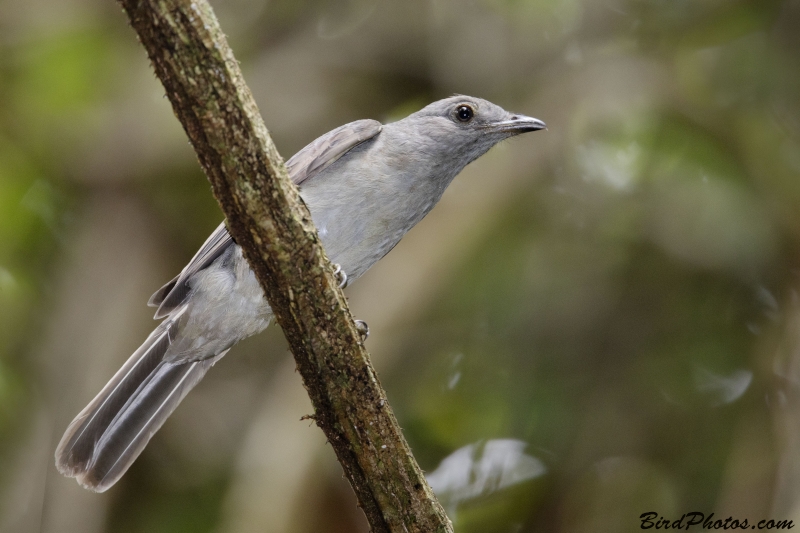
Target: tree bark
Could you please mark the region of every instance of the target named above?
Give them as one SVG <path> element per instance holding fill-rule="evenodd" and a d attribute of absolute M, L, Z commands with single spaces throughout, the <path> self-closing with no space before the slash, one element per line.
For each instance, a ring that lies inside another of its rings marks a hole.
<path fill-rule="evenodd" d="M 451 532 L 453 527 L 427 483 L 404 438 L 356 330 L 344 296 L 338 285 L 307 210 L 288 175 L 210 5 L 204 0 L 119 0 L 139 37 L 212 185 L 212 190 L 228 220 L 230 234 L 243 249 L 286 336 L 315 410 L 314 419 L 330 442 L 354 490 L 373 532 Z"/>

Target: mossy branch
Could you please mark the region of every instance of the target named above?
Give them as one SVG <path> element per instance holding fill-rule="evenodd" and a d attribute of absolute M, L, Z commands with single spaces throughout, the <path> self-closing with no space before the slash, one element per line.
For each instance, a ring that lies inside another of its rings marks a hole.
<path fill-rule="evenodd" d="M 204 0 L 119 0 L 148 54 L 176 114 L 182 124 L 228 220 L 229 229 L 259 279 L 275 315 L 286 336 L 315 409 L 314 419 L 330 441 L 374 532 L 450 532 L 453 528 L 423 476 L 402 434 L 356 330 L 344 296 L 336 282 L 309 213 L 289 179 L 284 164 L 273 143 L 210 5 Z"/>

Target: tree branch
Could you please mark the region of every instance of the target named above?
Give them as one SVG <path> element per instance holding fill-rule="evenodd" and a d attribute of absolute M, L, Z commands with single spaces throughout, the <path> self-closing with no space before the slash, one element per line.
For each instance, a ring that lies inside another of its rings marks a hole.
<path fill-rule="evenodd" d="M 210 5 L 204 0 L 119 0 L 148 54 L 176 114 L 185 129 L 229 223 L 229 229 L 261 283 L 276 318 L 286 336 L 315 409 L 315 422 L 326 434 L 352 486 L 374 532 L 452 532 L 452 526 L 432 492 L 408 447 L 357 333 L 344 296 L 337 284 L 308 212 L 286 172 L 286 168 L 271 139 Z"/>

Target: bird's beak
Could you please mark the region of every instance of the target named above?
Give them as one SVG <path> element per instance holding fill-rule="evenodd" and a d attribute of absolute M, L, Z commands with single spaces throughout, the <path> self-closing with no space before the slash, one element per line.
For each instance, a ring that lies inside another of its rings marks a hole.
<path fill-rule="evenodd" d="M 488 129 L 494 132 L 505 132 L 515 134 L 546 129 L 546 124 L 542 121 L 538 119 L 522 115 L 514 115 L 508 120 L 494 123 L 487 126 Z"/>

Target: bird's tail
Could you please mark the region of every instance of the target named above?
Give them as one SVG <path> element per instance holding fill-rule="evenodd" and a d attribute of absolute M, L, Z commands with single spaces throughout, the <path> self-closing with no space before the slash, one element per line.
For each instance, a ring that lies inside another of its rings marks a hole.
<path fill-rule="evenodd" d="M 191 389 L 200 381 L 211 366 L 228 351 L 207 359 L 183 362 L 165 361 L 165 353 L 177 335 L 180 315 L 185 311 L 185 307 L 172 313 L 170 317 L 158 326 L 93 400 L 69 425 L 56 450 L 56 466 L 62 474 L 75 478 L 83 487 L 98 492 L 104 492 L 123 475 L 144 448 L 150 439 Z"/>

